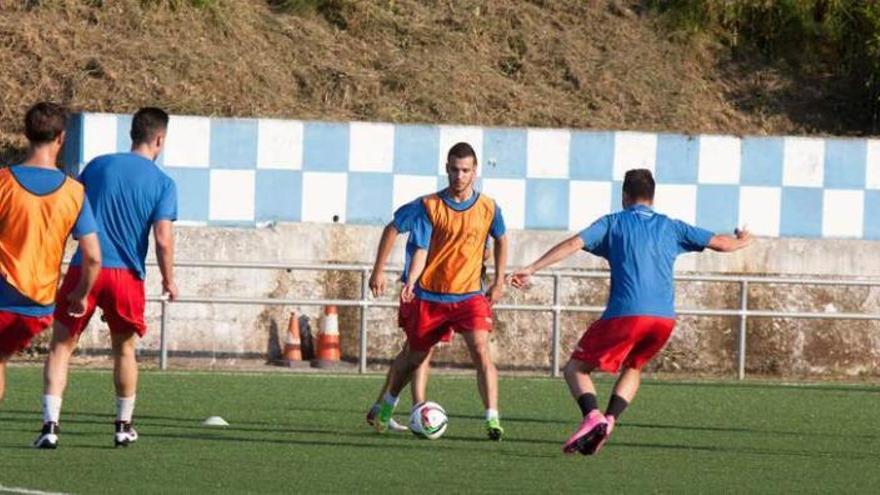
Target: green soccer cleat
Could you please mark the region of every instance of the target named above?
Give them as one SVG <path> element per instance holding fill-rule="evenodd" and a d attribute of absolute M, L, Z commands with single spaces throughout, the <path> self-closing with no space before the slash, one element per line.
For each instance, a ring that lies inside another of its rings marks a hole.
<path fill-rule="evenodd" d="M 383 402 L 380 407 L 379 411 L 374 420 L 374 426 L 377 432 L 382 433 L 386 432 L 389 427 L 389 423 L 391 422 L 394 410 L 394 406 L 390 404 Z"/>
<path fill-rule="evenodd" d="M 490 440 L 496 441 L 500 441 L 504 434 L 504 429 L 501 427 L 499 419 L 495 418 L 495 419 L 486 420 L 486 427 L 487 435 Z"/>

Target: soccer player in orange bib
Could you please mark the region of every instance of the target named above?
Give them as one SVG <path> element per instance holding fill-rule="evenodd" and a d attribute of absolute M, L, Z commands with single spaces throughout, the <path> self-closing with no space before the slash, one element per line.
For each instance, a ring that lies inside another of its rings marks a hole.
<path fill-rule="evenodd" d="M 412 298 L 411 315 L 406 321 L 407 348 L 393 361 L 389 386 L 374 425 L 380 433 L 387 429 L 400 392 L 414 372 L 428 356 L 431 349 L 452 329 L 463 336 L 476 368 L 480 395 L 486 410 L 486 428 L 489 439 L 500 440 L 503 434 L 498 411 L 497 373 L 489 351 L 489 334 L 492 330 L 492 305 L 503 296 L 507 243 L 506 232 L 501 212 L 494 200 L 474 190 L 477 173 L 477 156 L 468 143 L 458 143 L 449 150 L 446 164 L 449 186 L 437 193 L 417 199 L 397 212 L 400 217 L 411 216 L 411 241 L 427 254 L 423 272 L 410 274 L 404 298 Z M 489 235 L 494 239 L 495 278 L 484 294 L 481 278 L 484 248 Z"/>
<path fill-rule="evenodd" d="M 395 212 L 395 217 L 383 232 L 370 281 L 370 286 L 374 297 L 380 297 L 384 292 L 387 284 L 384 273 L 384 268 L 393 248 L 394 239 L 402 231 L 410 231 L 412 226 L 408 224 L 407 210 L 410 205 L 404 205 Z M 407 239 L 405 250 L 405 262 L 400 280 L 406 290 L 401 292 L 398 313 L 398 327 L 405 332 L 408 318 L 413 314 L 414 301 L 414 284 L 408 282 L 410 271 L 421 273 L 424 268 L 423 258 L 427 254 L 422 250 L 418 268 L 412 266 L 413 257 L 420 249 Z M 424 361 L 412 374 L 410 384 L 413 408 L 426 401 L 428 379 L 433 348 Z M 369 426 L 374 427 L 385 395 L 388 390 L 392 370 L 389 368 L 385 381 L 376 401 L 367 412 L 366 421 Z M 481 269 L 481 280 L 487 281 L 486 263 L 492 251 L 487 244 L 483 256 L 483 265 Z M 392 418 L 389 423 L 389 430 L 397 432 L 410 431 L 407 426 L 399 424 Z M 450 327 L 439 341 L 443 343 L 450 343 L 454 332 Z M 400 353 L 406 354 L 407 349 L 402 349 Z"/>
<path fill-rule="evenodd" d="M 67 113 L 62 106 L 44 101 L 30 108 L 25 117 L 26 134 L 29 144 L 28 156 L 22 164 L 0 170 L 0 284 L 0 399 L 4 396 L 6 363 L 12 355 L 28 346 L 32 338 L 51 325 L 62 259 L 67 239 L 71 232 L 78 240 L 83 256 L 83 277 L 67 296 L 67 311 L 75 316 L 85 313 L 87 295 L 94 284 L 100 269 L 101 257 L 96 224 L 82 185 L 64 174 L 56 166 L 58 155 L 64 143 Z"/>
<path fill-rule="evenodd" d="M 609 261 L 611 286 L 606 309 L 600 319 L 591 324 L 581 338 L 564 371 L 569 388 L 583 415 L 581 425 L 562 447 L 565 454 L 580 452 L 585 455 L 596 454 L 609 437 L 620 415 L 635 396 L 639 386 L 642 367 L 661 351 L 671 335 L 675 324 L 673 267 L 676 257 L 684 253 L 702 251 L 706 248 L 724 252 L 735 251 L 748 245 L 753 237 L 747 232 L 739 229 L 734 236 L 716 234 L 655 212 L 653 206 L 655 183 L 651 172 L 646 169 L 634 169 L 625 173 L 622 200 L 624 210 L 601 217 L 586 229 L 553 247 L 536 261 L 511 275 L 510 284 L 518 288 L 524 287 L 533 273 L 565 259 L 582 249 Z M 600 412 L 590 373 L 597 369 L 611 373 L 620 372 L 605 413 Z"/>

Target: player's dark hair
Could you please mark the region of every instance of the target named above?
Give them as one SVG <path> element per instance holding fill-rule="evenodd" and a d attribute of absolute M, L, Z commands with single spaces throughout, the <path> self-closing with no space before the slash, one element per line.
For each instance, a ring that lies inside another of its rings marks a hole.
<path fill-rule="evenodd" d="M 134 114 L 131 127 L 130 136 L 134 145 L 151 142 L 157 134 L 166 130 L 169 122 L 169 116 L 164 110 L 154 107 L 146 107 L 140 109 Z"/>
<path fill-rule="evenodd" d="M 50 102 L 39 102 L 32 106 L 27 112 L 25 116 L 25 135 L 32 145 L 39 145 L 49 143 L 55 140 L 66 129 L 68 117 L 68 111 L 61 105 Z"/>
<path fill-rule="evenodd" d="M 449 151 L 447 157 L 447 163 L 451 163 L 455 159 L 462 159 L 472 157 L 476 166 L 477 162 L 477 158 L 476 153 L 470 144 L 463 142 L 459 142 L 452 146 Z"/>
<path fill-rule="evenodd" d="M 646 169 L 631 169 L 626 172 L 623 185 L 623 190 L 631 201 L 642 200 L 648 200 L 653 201 L 655 190 L 655 182 L 650 170 Z"/>

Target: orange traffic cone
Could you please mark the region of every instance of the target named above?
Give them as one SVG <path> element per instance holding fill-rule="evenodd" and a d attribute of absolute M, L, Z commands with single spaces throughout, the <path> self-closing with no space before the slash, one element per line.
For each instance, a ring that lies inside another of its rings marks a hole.
<path fill-rule="evenodd" d="M 338 314 L 336 306 L 330 305 L 325 307 L 324 312 L 324 316 L 318 341 L 318 346 L 317 357 L 318 361 L 331 362 L 335 362 L 340 360 L 340 340 L 339 331 Z"/>
<path fill-rule="evenodd" d="M 300 337 L 299 321 L 295 312 L 291 312 L 283 355 L 284 359 L 288 361 L 298 361 L 302 360 L 302 355 Z"/>

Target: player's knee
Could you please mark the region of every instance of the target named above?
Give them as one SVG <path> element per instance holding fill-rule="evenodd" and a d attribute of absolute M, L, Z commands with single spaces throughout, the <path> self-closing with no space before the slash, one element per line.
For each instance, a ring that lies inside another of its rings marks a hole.
<path fill-rule="evenodd" d="M 575 374 L 575 369 L 572 363 L 572 361 L 568 361 L 564 367 L 563 368 L 563 373 L 566 378 L 569 378 Z"/>
<path fill-rule="evenodd" d="M 114 354 L 119 358 L 127 359 L 131 358 L 135 358 L 135 345 L 119 345 L 113 347 Z"/>
<path fill-rule="evenodd" d="M 568 361 L 563 369 L 564 375 L 567 377 L 572 377 L 579 374 L 589 374 L 591 370 L 586 367 L 585 363 L 572 359 Z"/>
<path fill-rule="evenodd" d="M 490 354 L 489 349 L 487 344 L 481 344 L 474 347 L 474 353 L 477 358 L 482 361 L 486 361 L 490 360 Z"/>
<path fill-rule="evenodd" d="M 427 358 L 428 352 L 416 351 L 410 351 L 407 355 L 404 360 L 409 368 L 413 370 L 417 368 L 424 363 Z"/>
<path fill-rule="evenodd" d="M 477 365 L 483 368 L 487 369 L 491 368 L 493 364 L 488 346 L 489 345 L 483 344 L 475 345 L 472 351 L 473 359 Z"/>
<path fill-rule="evenodd" d="M 52 337 L 49 344 L 49 348 L 50 352 L 59 352 L 72 351 L 77 342 L 77 337 L 70 332 L 67 327 L 57 322 L 52 328 Z"/>

